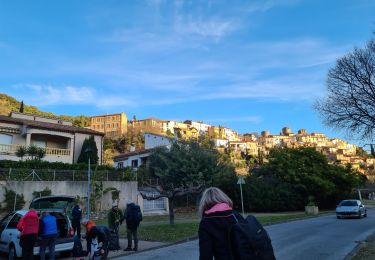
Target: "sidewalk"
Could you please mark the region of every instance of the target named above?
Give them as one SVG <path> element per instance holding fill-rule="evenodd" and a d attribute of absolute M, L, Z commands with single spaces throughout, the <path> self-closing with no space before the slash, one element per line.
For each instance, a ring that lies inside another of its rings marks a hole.
<path fill-rule="evenodd" d="M 142 241 L 140 240 L 138 243 L 138 252 L 141 251 L 145 251 L 145 250 L 157 248 L 169 244 L 167 243 L 162 242 Z M 127 246 L 127 239 L 120 238 L 120 242 L 121 250 L 115 251 L 110 251 L 108 257 L 112 258 L 113 257 L 117 257 L 123 255 L 128 255 L 134 253 L 134 251 L 124 251 L 124 250 Z"/>
<path fill-rule="evenodd" d="M 151 249 L 155 249 L 162 246 L 169 244 L 167 243 L 160 242 L 142 241 L 140 239 L 138 246 L 138 252 L 147 250 Z M 120 243 L 121 249 L 117 251 L 110 251 L 108 257 L 110 258 L 122 256 L 129 255 L 134 253 L 134 251 L 123 251 L 127 246 L 127 239 L 124 239 L 120 238 Z M 85 251 L 86 249 L 86 241 L 84 240 L 83 239 L 82 244 Z M 72 257 L 67 257 L 61 258 L 63 257 L 56 257 L 59 259 L 72 259 Z M 0 259 L 5 259 L 7 258 L 2 258 L 0 255 Z M 85 257 L 86 260 L 89 257 Z"/>

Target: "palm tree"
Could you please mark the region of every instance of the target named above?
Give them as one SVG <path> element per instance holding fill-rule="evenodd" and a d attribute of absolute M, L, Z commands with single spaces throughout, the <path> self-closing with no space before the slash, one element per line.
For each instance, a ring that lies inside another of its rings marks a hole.
<path fill-rule="evenodd" d="M 27 150 L 28 155 L 30 155 L 32 160 L 34 160 L 38 153 L 38 147 L 34 145 L 32 145 L 28 147 Z"/>
<path fill-rule="evenodd" d="M 27 155 L 27 148 L 24 146 L 19 146 L 16 152 L 15 151 L 16 156 L 21 158 L 21 162 L 22 161 L 24 156 Z"/>
<path fill-rule="evenodd" d="M 38 149 L 37 147 L 37 151 L 36 156 L 38 160 L 40 160 L 44 157 L 46 153 L 46 149 L 44 148 L 39 147 Z"/>

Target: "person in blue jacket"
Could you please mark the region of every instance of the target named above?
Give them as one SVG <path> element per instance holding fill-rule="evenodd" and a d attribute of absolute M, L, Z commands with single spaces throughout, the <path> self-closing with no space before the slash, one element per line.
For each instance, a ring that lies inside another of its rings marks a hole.
<path fill-rule="evenodd" d="M 54 260 L 55 258 L 55 248 L 57 236 L 57 218 L 49 213 L 43 213 L 43 216 L 40 221 L 39 227 L 41 240 L 40 247 L 40 258 L 41 260 L 45 260 L 45 254 L 46 248 L 48 245 L 49 251 L 49 258 L 50 260 Z"/>

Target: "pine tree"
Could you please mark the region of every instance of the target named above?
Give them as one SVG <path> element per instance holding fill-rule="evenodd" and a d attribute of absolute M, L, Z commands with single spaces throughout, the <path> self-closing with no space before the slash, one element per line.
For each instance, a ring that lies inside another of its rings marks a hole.
<path fill-rule="evenodd" d="M 98 151 L 94 137 L 95 136 L 90 136 L 90 137 L 85 139 L 82 146 L 81 152 L 78 159 L 78 163 L 88 163 L 88 158 L 90 158 L 90 163 L 95 164 L 97 164 L 99 159 L 98 155 Z"/>
<path fill-rule="evenodd" d="M 22 100 L 21 102 L 19 112 L 22 113 L 24 113 L 24 104 Z"/>

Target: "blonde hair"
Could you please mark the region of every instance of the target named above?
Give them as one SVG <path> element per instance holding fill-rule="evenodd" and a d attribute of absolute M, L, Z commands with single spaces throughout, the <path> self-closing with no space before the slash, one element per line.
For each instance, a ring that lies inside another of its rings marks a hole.
<path fill-rule="evenodd" d="M 218 188 L 214 187 L 210 187 L 205 190 L 202 195 L 199 206 L 199 215 L 203 217 L 204 212 L 209 209 L 213 207 L 215 205 L 219 203 L 225 203 L 229 205 L 231 207 L 233 207 L 233 203 L 231 199 L 221 190 Z"/>

